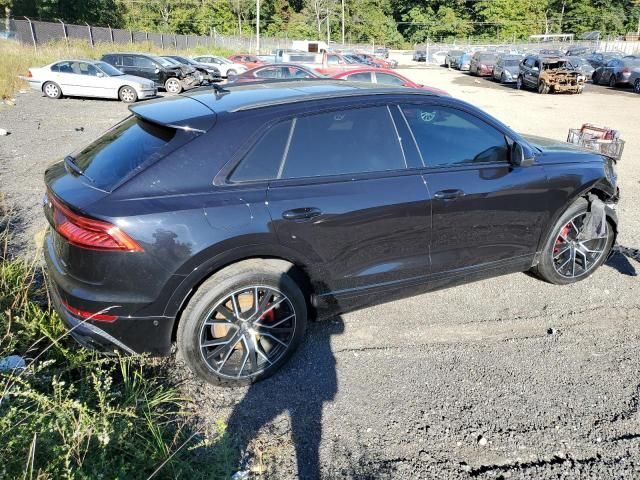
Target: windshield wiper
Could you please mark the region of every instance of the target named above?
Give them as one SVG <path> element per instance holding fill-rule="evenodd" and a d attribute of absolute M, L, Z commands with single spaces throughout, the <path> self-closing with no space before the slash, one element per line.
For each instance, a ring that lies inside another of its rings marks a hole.
<path fill-rule="evenodd" d="M 77 174 L 83 176 L 93 183 L 95 183 L 93 179 L 87 175 L 86 174 L 82 168 L 76 163 L 74 158 L 70 156 L 66 156 L 64 159 L 65 164 L 72 170 Z"/>

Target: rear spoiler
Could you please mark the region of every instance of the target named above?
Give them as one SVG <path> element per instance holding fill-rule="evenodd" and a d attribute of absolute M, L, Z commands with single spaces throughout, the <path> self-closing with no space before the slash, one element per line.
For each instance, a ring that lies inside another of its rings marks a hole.
<path fill-rule="evenodd" d="M 204 104 L 192 97 L 184 96 L 177 96 L 169 99 L 163 99 L 155 101 L 150 101 L 129 106 L 129 109 L 134 116 L 156 124 L 181 130 L 199 133 L 204 133 L 214 126 L 216 119 L 216 113 Z"/>

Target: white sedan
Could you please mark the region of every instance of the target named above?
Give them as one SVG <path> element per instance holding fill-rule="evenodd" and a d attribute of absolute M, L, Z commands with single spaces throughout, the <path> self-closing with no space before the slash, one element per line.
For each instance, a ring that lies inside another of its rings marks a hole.
<path fill-rule="evenodd" d="M 204 56 L 193 57 L 192 59 L 197 62 L 207 65 L 212 65 L 218 68 L 222 77 L 227 78 L 231 75 L 232 77 L 248 70 L 247 67 L 241 64 L 235 63 L 223 57 L 208 55 L 202 55 Z"/>
<path fill-rule="evenodd" d="M 155 97 L 158 90 L 152 81 L 144 78 L 125 74 L 106 62 L 87 60 L 62 60 L 40 68 L 30 68 L 27 75 L 21 78 L 27 81 L 33 89 L 43 92 L 47 97 L 57 99 L 63 96 L 73 96 L 107 98 L 119 99 L 126 103 L 133 103 L 140 99 Z"/>

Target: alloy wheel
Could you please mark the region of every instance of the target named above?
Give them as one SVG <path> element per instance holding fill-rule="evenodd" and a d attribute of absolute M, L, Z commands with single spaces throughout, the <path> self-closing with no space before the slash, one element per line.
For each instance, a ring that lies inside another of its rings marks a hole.
<path fill-rule="evenodd" d="M 584 230 L 587 217 L 591 213 L 581 213 L 574 217 L 562 227 L 552 247 L 553 264 L 556 272 L 566 278 L 576 278 L 584 275 L 593 269 L 605 253 L 608 242 L 609 228 L 605 221 L 605 235 L 589 237 Z"/>
<path fill-rule="evenodd" d="M 640 79 L 636 79 L 634 85 L 634 89 L 635 93 L 636 93 L 640 94 Z"/>
<path fill-rule="evenodd" d="M 165 85 L 166 90 L 170 93 L 177 94 L 178 92 L 179 94 L 181 89 L 179 81 L 175 79 L 168 79 Z"/>
<path fill-rule="evenodd" d="M 121 100 L 127 103 L 131 103 L 136 100 L 136 95 L 134 90 L 132 88 L 128 87 L 123 87 L 121 90 Z"/>
<path fill-rule="evenodd" d="M 201 355 L 208 367 L 221 377 L 240 379 L 256 376 L 275 363 L 290 349 L 296 329 L 296 314 L 292 303 L 287 296 L 275 288 L 258 285 L 253 285 L 234 291 L 217 303 L 204 320 L 201 328 L 199 345 Z"/>
<path fill-rule="evenodd" d="M 54 98 L 58 97 L 59 93 L 59 89 L 55 84 L 49 83 L 45 86 L 45 94 L 50 97 Z"/>

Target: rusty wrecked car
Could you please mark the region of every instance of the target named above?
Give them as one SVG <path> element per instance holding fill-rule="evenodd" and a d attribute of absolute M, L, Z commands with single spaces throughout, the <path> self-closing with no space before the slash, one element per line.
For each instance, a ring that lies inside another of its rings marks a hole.
<path fill-rule="evenodd" d="M 530 89 L 535 90 L 542 94 L 567 92 L 572 93 L 582 93 L 586 79 L 585 75 L 575 69 L 567 59 L 560 57 L 551 57 L 539 55 L 529 55 L 524 58 L 520 65 L 520 69 L 516 84 L 516 89 Z"/>

